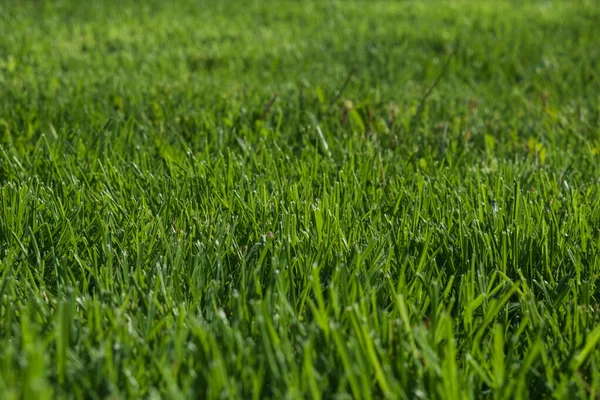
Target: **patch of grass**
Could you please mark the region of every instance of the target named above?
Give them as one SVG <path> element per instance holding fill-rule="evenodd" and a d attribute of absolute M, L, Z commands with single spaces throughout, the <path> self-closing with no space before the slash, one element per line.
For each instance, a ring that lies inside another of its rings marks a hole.
<path fill-rule="evenodd" d="M 84 7 L 73 1 L 4 1 L 0 6 L 0 392 L 3 398 L 418 398 L 594 398 L 600 394 L 599 300 L 600 194 L 598 188 L 600 141 L 600 8 L 595 1 L 456 2 L 215 1 L 137 2 L 108 0 Z"/>

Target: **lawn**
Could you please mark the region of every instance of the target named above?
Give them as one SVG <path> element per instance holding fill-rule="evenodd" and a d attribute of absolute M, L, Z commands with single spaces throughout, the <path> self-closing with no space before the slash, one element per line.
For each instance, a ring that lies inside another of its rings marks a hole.
<path fill-rule="evenodd" d="M 598 398 L 600 391 L 600 4 L 596 1 L 376 1 L 206 0 L 145 1 L 5 0 L 0 3 L 0 399 L 100 398 L 349 399 L 438 399 Z"/>

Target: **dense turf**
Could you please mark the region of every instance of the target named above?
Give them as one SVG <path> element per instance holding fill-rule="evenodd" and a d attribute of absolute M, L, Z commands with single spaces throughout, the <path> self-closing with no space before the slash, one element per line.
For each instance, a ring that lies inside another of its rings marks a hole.
<path fill-rule="evenodd" d="M 600 7 L 596 1 L 482 2 L 180 1 L 100 1 L 84 6 L 75 1 L 5 1 L 0 6 L 0 398 L 163 398 L 443 398 L 596 397 L 600 395 L 600 191 Z"/>

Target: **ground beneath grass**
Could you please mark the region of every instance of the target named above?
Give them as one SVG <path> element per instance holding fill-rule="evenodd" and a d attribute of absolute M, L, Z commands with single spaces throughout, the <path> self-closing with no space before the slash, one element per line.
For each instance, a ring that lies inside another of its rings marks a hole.
<path fill-rule="evenodd" d="M 600 191 L 600 7 L 596 1 L 431 1 L 427 2 L 357 1 L 101 1 L 97 2 L 10 0 L 0 3 L 0 397 L 6 399 L 87 398 L 314 398 L 450 398 L 597 398 L 600 394 Z"/>

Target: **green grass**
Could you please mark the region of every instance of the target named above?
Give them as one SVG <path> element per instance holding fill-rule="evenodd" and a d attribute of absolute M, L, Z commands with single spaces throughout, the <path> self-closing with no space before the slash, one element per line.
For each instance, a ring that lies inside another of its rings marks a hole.
<path fill-rule="evenodd" d="M 426 398 L 598 398 L 600 394 L 600 23 L 600 5 L 595 1 L 428 1 L 424 2 L 240 1 L 102 1 L 84 6 L 74 1 L 6 1 L 0 3 L 0 395 L 3 399 L 90 398 L 386 398 L 401 399 Z"/>

